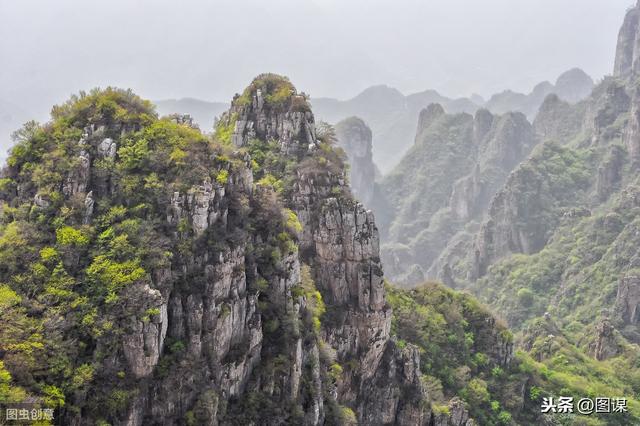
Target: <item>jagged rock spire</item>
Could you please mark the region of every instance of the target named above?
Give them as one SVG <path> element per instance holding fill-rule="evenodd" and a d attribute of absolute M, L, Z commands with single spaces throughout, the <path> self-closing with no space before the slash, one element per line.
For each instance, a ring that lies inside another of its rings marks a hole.
<path fill-rule="evenodd" d="M 614 76 L 625 78 L 633 74 L 637 73 L 640 68 L 640 42 L 639 38 L 640 18 L 640 1 L 634 7 L 628 10 L 621 28 L 619 32 L 617 46 L 614 69 Z"/>
<path fill-rule="evenodd" d="M 271 140 L 279 141 L 283 152 L 289 154 L 302 154 L 316 144 L 315 120 L 305 94 L 299 93 L 290 81 L 285 77 L 271 73 L 258 75 L 241 95 L 235 95 L 230 110 L 224 114 L 217 126 L 219 132 L 224 133 L 225 128 L 230 134 L 230 141 L 237 147 L 243 146 L 252 139 Z"/>

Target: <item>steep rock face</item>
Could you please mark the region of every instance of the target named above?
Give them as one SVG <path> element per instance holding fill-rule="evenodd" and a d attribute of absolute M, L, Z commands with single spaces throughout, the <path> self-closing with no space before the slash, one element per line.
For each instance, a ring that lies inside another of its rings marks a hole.
<path fill-rule="evenodd" d="M 589 182 L 586 175 L 572 175 L 571 180 L 560 182 L 554 180 L 553 173 L 542 158 L 561 158 L 565 167 L 581 166 L 581 158 L 566 155 L 567 151 L 556 145 L 544 144 L 533 156 L 517 168 L 509 177 L 505 185 L 491 201 L 487 217 L 476 237 L 473 254 L 473 268 L 469 276 L 474 279 L 486 274 L 488 266 L 498 259 L 512 253 L 532 254 L 541 250 L 547 242 L 554 228 L 559 221 L 563 211 L 563 206 L 569 206 L 582 192 L 575 192 L 569 196 L 566 192 L 566 185 L 584 190 Z"/>
<path fill-rule="evenodd" d="M 638 36 L 640 21 L 640 11 L 638 5 L 628 10 L 618 36 L 617 48 L 615 57 L 614 76 L 625 78 L 638 71 L 638 62 L 639 58 L 638 45 Z"/>
<path fill-rule="evenodd" d="M 473 251 L 472 270 L 468 276 L 473 280 L 484 275 L 488 267 L 497 260 L 512 253 L 534 254 L 545 247 L 562 218 L 573 215 L 567 210 L 571 207 L 585 208 L 591 196 L 599 202 L 608 198 L 612 190 L 619 189 L 627 154 L 620 146 L 624 136 L 628 135 L 627 116 L 631 104 L 625 85 L 613 80 L 604 80 L 594 91 L 590 99 L 575 105 L 569 105 L 551 94 L 546 100 L 534 124 L 535 131 L 538 138 L 546 141 L 529 159 L 518 166 L 489 205 L 487 218 L 476 237 Z M 590 146 L 598 150 L 598 155 L 590 159 L 574 148 L 577 143 L 582 147 Z M 581 173 L 566 174 L 562 169 L 551 170 L 552 158 L 562 161 L 564 167 Z M 564 175 L 568 180 L 562 182 L 557 178 Z"/>
<path fill-rule="evenodd" d="M 376 172 L 372 157 L 372 135 L 371 130 L 364 121 L 356 117 L 352 117 L 341 121 L 335 125 L 335 129 L 338 145 L 344 149 L 347 155 L 350 168 L 349 173 L 349 182 L 352 190 L 357 199 L 362 202 L 365 206 L 369 206 L 373 198 L 375 177 Z"/>
<path fill-rule="evenodd" d="M 90 376 L 68 394 L 66 409 L 60 413 L 66 424 L 89 425 L 107 421 L 113 424 L 309 424 L 340 423 L 351 409 L 362 424 L 425 424 L 431 416 L 419 371 L 419 354 L 414 347 L 401 348 L 390 338 L 391 310 L 386 302 L 377 228 L 372 213 L 351 197 L 340 155 L 325 142 L 316 139 L 313 114 L 285 78 L 267 74 L 256 79 L 219 122 L 215 133 L 221 140 L 208 141 L 189 121 L 174 117 L 158 120 L 147 103 L 129 92 L 110 89 L 80 98 L 55 109 L 54 124 L 33 130 L 11 159 L 2 181 L 2 238 L 6 229 L 30 229 L 29 244 L 49 256 L 39 271 L 56 278 L 57 297 L 76 298 L 62 310 L 54 299 L 42 299 L 43 331 L 62 358 L 69 370 Z M 1 269 L 2 279 L 21 291 L 15 278 L 33 273 L 18 255 Z M 55 177 L 44 183 L 30 174 L 38 162 Z M 56 217 L 61 211 L 69 213 L 61 224 L 43 225 L 46 217 Z M 34 214 L 4 216 L 8 205 Z M 55 126 L 64 128 L 68 137 L 62 141 L 51 134 Z M 6 365 L 14 376 L 19 369 L 9 355 Z M 100 109 L 108 99 L 113 109 Z"/>
<path fill-rule="evenodd" d="M 475 426 L 476 422 L 468 416 L 470 415 L 464 407 L 464 402 L 459 399 L 453 399 L 448 406 L 449 415 L 434 415 L 430 424 L 437 426 Z"/>
<path fill-rule="evenodd" d="M 262 317 L 257 309 L 258 295 L 247 289 L 247 268 L 251 272 L 251 263 L 247 257 L 249 239 L 232 247 L 212 247 L 180 260 L 170 268 L 153 271 L 153 289 L 147 286 L 141 289 L 141 294 L 127 294 L 125 298 L 139 305 L 159 310 L 148 323 L 135 318 L 130 327 L 132 333 L 122 338 L 123 352 L 131 371 L 136 378 L 155 378 L 139 385 L 127 415 L 126 424 L 139 425 L 161 421 L 167 424 L 177 422 L 185 416 L 185 410 L 206 397 L 205 388 L 214 389 L 216 403 L 202 421 L 213 424 L 226 414 L 218 412 L 217 401 L 238 397 L 244 392 L 254 368 L 260 363 L 263 342 Z M 206 181 L 201 185 L 193 187 L 184 193 L 175 192 L 167 209 L 167 223 L 177 227 L 184 222 L 196 237 L 203 236 L 211 229 L 224 233 L 230 233 L 237 224 L 228 221 L 229 205 L 240 197 L 252 197 L 252 176 L 246 163 L 244 168 L 230 174 L 227 183 L 223 186 Z M 280 264 L 283 272 L 267 278 L 272 291 L 285 300 L 290 289 L 299 282 L 299 265 L 296 257 L 286 257 Z M 158 378 L 157 368 L 161 353 L 166 355 L 165 339 L 185 344 L 183 363 Z M 73 421 L 83 425 L 85 420 L 78 418 Z M 194 287 L 194 281 L 203 287 Z M 296 380 L 292 376 L 290 385 Z"/>
<path fill-rule="evenodd" d="M 637 169 L 640 165 L 640 88 L 636 85 L 632 85 L 631 89 L 631 108 L 628 126 L 627 124 L 624 135 L 624 141 L 633 166 Z"/>
<path fill-rule="evenodd" d="M 422 112 L 420 122 L 422 126 L 418 128 L 415 144 L 392 173 L 385 177 L 382 186 L 390 205 L 390 209 L 395 211 L 393 224 L 384 225 L 383 232 L 387 233 L 392 240 L 406 240 L 427 227 L 432 215 L 437 212 L 440 206 L 446 204 L 455 181 L 466 174 L 466 170 L 473 168 L 476 147 L 473 141 L 473 116 L 466 114 L 451 115 L 443 114 L 442 107 L 432 106 Z M 415 170 L 424 170 L 426 173 L 416 174 Z M 441 172 L 448 170 L 447 175 Z"/>
<path fill-rule="evenodd" d="M 424 263 L 418 260 L 411 245 L 411 240 L 429 228 L 431 222 L 440 220 L 436 216 L 441 206 L 447 204 L 456 181 L 466 175 L 474 166 L 477 149 L 473 139 L 474 127 L 474 118 L 467 114 L 447 115 L 439 105 L 433 105 L 420 113 L 420 126 L 417 133 L 416 142 L 392 173 L 386 176 L 380 184 L 381 196 L 376 204 L 376 215 L 385 219 L 380 225 L 386 242 L 382 250 L 385 267 L 393 282 L 402 283 L 414 277 L 422 281 Z M 379 201 L 384 199 L 384 206 Z"/>
<path fill-rule="evenodd" d="M 368 383 L 366 393 L 360 403 L 360 411 L 368 414 L 361 418 L 361 424 L 373 424 L 426 425 L 429 417 L 420 406 L 420 395 L 425 393 L 421 380 L 420 359 L 418 349 L 414 347 L 408 347 L 402 350 L 393 345 L 389 345 L 385 349 L 380 367 L 375 372 Z M 394 380 L 389 383 L 389 377 L 400 377 L 401 381 Z"/>
<path fill-rule="evenodd" d="M 631 95 L 631 107 L 630 122 L 626 129 L 624 139 L 631 159 L 636 168 L 640 161 L 640 95 L 637 84 L 633 80 L 640 70 L 640 2 L 636 6 L 628 10 L 618 36 L 618 42 L 614 70 L 614 76 L 623 79 L 628 79 L 629 83 L 629 92 Z"/>
<path fill-rule="evenodd" d="M 533 123 L 536 136 L 540 141 L 568 141 L 578 133 L 582 129 L 584 117 L 584 114 L 581 108 L 573 106 L 567 102 L 562 100 L 555 94 L 551 94 L 545 98 Z"/>
<path fill-rule="evenodd" d="M 267 74 L 260 80 L 253 81 L 258 85 L 248 87 L 242 95 L 234 98 L 230 110 L 221 117 L 221 122 L 232 129 L 231 142 L 238 147 L 243 146 L 253 139 L 257 139 L 265 141 L 277 140 L 281 145 L 284 154 L 302 155 L 315 140 L 315 121 L 304 95 L 296 93 L 295 88 L 289 83 L 281 83 L 277 78 Z"/>
<path fill-rule="evenodd" d="M 483 117 L 485 109 L 476 113 L 474 132 L 480 145 L 480 151 L 476 166 L 472 174 L 455 183 L 450 202 L 452 209 L 461 220 L 468 220 L 473 217 L 478 217 L 485 209 L 494 193 L 501 187 L 510 171 L 524 158 L 528 155 L 535 143 L 532 128 L 522 113 L 509 113 L 491 120 L 491 126 L 487 129 L 482 129 L 489 117 Z"/>
<path fill-rule="evenodd" d="M 624 137 L 628 139 L 627 144 L 632 145 L 635 143 L 635 133 L 629 129 L 625 130 L 627 126 L 628 115 L 631 109 L 631 114 L 633 119 L 633 109 L 632 100 L 633 93 L 630 97 L 629 88 L 623 83 L 619 81 L 610 79 L 602 82 L 595 90 L 586 110 L 585 127 L 591 135 L 591 143 L 603 145 L 615 139 L 621 138 L 625 132 Z"/>
<path fill-rule="evenodd" d="M 640 277 L 636 274 L 628 274 L 620 280 L 618 287 L 615 306 L 617 315 L 624 325 L 637 325 L 640 320 Z"/>
<path fill-rule="evenodd" d="M 310 266 L 312 277 L 328 308 L 327 317 L 321 332 L 324 341 L 335 350 L 337 363 L 345 365 L 343 374 L 336 387 L 336 401 L 353 409 L 360 420 L 368 424 L 400 424 L 407 415 L 420 425 L 427 414 L 422 408 L 406 406 L 400 399 L 408 387 L 414 388 L 414 403 L 424 398 L 416 372 L 408 370 L 412 362 L 402 360 L 403 356 L 390 339 L 391 310 L 385 302 L 383 276 L 379 255 L 379 237 L 372 213 L 364 209 L 363 205 L 353 200 L 345 183 L 344 169 L 324 170 L 308 158 L 300 163 L 290 193 L 285 202 L 298 218 L 302 228 L 300 239 L 300 260 Z M 315 136 L 313 115 L 308 111 L 300 124 L 288 124 L 289 120 L 297 121 L 299 116 L 287 111 L 281 111 L 270 120 L 284 128 L 297 128 L 297 134 L 305 137 L 289 138 L 290 132 L 267 134 L 276 137 L 283 155 L 293 155 L 299 158 L 320 144 Z M 236 113 L 238 122 L 255 122 L 250 118 L 265 115 L 259 110 L 269 108 L 258 99 L 263 94 L 255 90 L 250 107 Z M 387 404 L 380 404 L 380 400 L 370 400 L 372 386 L 377 386 L 386 397 Z M 384 384 L 375 378 L 381 375 L 385 378 Z M 254 125 L 248 124 L 243 126 L 252 130 Z M 354 363 L 345 364 L 350 360 L 358 360 Z M 371 153 L 365 148 L 365 157 Z M 293 101 L 291 108 L 298 108 Z"/>
<path fill-rule="evenodd" d="M 620 353 L 621 349 L 617 343 L 615 327 L 611 323 L 608 318 L 604 318 L 598 322 L 595 327 L 595 339 L 589 344 L 588 351 L 596 360 L 604 360 L 612 357 Z"/>
<path fill-rule="evenodd" d="M 473 137 L 476 142 L 481 142 L 489 132 L 493 125 L 495 117 L 489 110 L 485 109 L 481 109 L 476 112 L 474 118 Z"/>
<path fill-rule="evenodd" d="M 607 156 L 598 169 L 598 171 L 595 190 L 598 198 L 602 201 L 605 201 L 610 195 L 618 190 L 622 179 L 622 173 L 626 158 L 626 154 L 621 146 L 615 145 L 610 147 L 610 150 Z"/>
<path fill-rule="evenodd" d="M 419 134 L 420 129 L 426 129 L 430 127 L 436 120 L 445 114 L 444 108 L 439 104 L 430 104 L 427 108 L 421 110 L 418 119 L 417 129 Z"/>
<path fill-rule="evenodd" d="M 509 253 L 532 253 L 541 249 L 548 237 L 544 228 L 539 229 L 532 223 L 524 222 L 529 212 L 536 212 L 543 208 L 541 199 L 535 196 L 521 203 L 515 194 L 502 191 L 493 199 L 489 214 L 490 219 L 484 223 L 478 237 L 476 244 L 473 276 L 478 277 L 485 274 L 488 266 L 492 261 Z M 521 178 L 523 182 L 530 176 L 516 175 L 511 179 Z M 527 228 L 521 227 L 519 223 L 527 223 Z"/>
<path fill-rule="evenodd" d="M 430 270 L 449 240 L 472 222 L 480 219 L 493 196 L 506 180 L 509 173 L 531 150 L 536 142 L 532 127 L 522 113 L 509 113 L 502 116 L 495 116 L 485 109 L 480 109 L 474 117 L 446 115 L 441 106 L 433 105 L 421 113 L 420 122 L 422 126 L 413 149 L 396 170 L 395 175 L 388 175 L 381 183 L 386 197 L 395 208 L 390 218 L 389 230 L 383 250 L 383 257 L 387 272 L 394 282 L 405 284 L 416 284 L 424 279 L 425 271 Z M 405 193 L 398 198 L 397 192 Z"/>
<path fill-rule="evenodd" d="M 401 424 L 411 418 L 411 424 L 422 424 L 428 413 L 415 406 L 424 394 L 415 370 L 408 370 L 416 361 L 403 360 L 403 352 L 398 350 L 390 339 L 391 311 L 385 301 L 383 275 L 379 255 L 379 239 L 372 213 L 355 201 L 336 197 L 330 191 L 344 179 L 337 175 L 325 180 L 310 170 L 300 170 L 294 189 L 291 207 L 300 219 L 304 229 L 301 244 L 301 252 L 312 268 L 315 281 L 331 309 L 328 313 L 327 325 L 323 330 L 324 339 L 336 352 L 338 362 L 342 364 L 350 360 L 358 360 L 355 366 L 345 367 L 344 378 L 337 388 L 337 400 L 357 410 L 360 421 L 366 424 Z M 413 389 L 411 398 L 404 400 L 409 388 Z M 419 356 L 415 352 L 411 357 Z"/>

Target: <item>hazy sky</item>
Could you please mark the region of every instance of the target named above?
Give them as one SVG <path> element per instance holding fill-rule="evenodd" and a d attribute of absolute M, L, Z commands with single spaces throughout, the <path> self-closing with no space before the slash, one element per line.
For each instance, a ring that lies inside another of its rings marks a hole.
<path fill-rule="evenodd" d="M 269 71 L 287 74 L 298 88 L 314 96 L 351 97 L 369 85 L 385 83 L 407 93 L 433 88 L 453 97 L 477 92 L 485 96 L 506 88 L 527 91 L 543 79 L 554 80 L 560 72 L 577 65 L 597 79 L 611 72 L 618 29 L 631 0 L 218 0 L 107 0 L 0 0 L 0 98 L 36 114 L 48 111 L 52 103 L 58 103 L 79 90 L 110 85 L 133 88 L 141 96 L 152 99 L 188 97 L 226 101 L 259 73 Z"/>

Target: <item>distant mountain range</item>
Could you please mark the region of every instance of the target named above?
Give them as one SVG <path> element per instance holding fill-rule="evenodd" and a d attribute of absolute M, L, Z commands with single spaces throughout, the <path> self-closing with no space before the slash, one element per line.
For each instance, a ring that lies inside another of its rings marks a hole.
<path fill-rule="evenodd" d="M 452 114 L 464 112 L 474 114 L 481 106 L 496 114 L 503 114 L 507 112 L 522 112 L 532 121 L 546 96 L 555 92 L 560 98 L 573 103 L 585 98 L 590 94 L 594 84 L 593 80 L 582 70 L 575 68 L 562 74 L 555 83 L 545 82 L 538 84 L 530 94 L 525 94 L 507 91 L 494 95 L 486 103 L 478 94 L 468 98 L 453 99 L 442 95 L 432 89 L 406 96 L 395 89 L 383 85 L 370 87 L 354 98 L 344 101 L 328 98 L 311 99 L 317 118 L 334 123 L 351 116 L 359 116 L 371 127 L 373 134 L 373 158 L 375 163 L 385 175 L 399 162 L 403 155 L 413 145 L 420 111 L 431 104 L 440 104 L 448 114 Z"/>
<path fill-rule="evenodd" d="M 534 119 L 540 106 L 548 94 L 556 93 L 560 98 L 571 103 L 574 103 L 584 99 L 589 96 L 594 86 L 594 80 L 580 69 L 574 68 L 560 75 L 555 84 L 555 85 L 547 81 L 537 84 L 530 94 L 526 95 L 508 90 L 502 92 L 494 95 L 487 101 L 484 107 L 496 114 L 502 114 L 513 111 L 524 113 L 531 122 Z"/>
<path fill-rule="evenodd" d="M 474 114 L 481 106 L 496 114 L 503 114 L 511 111 L 524 113 L 530 121 L 534 119 L 538 109 L 548 94 L 555 93 L 562 99 L 573 103 L 588 97 L 594 85 L 593 79 L 577 67 L 562 74 L 555 83 L 545 82 L 537 84 L 530 94 L 519 93 L 508 90 L 494 95 L 487 101 L 477 95 L 466 98 L 452 99 L 432 90 L 406 95 L 394 88 L 384 85 L 378 85 L 370 87 L 351 99 L 343 100 L 323 97 L 310 99 L 317 119 L 334 124 L 349 117 L 357 116 L 364 120 L 371 129 L 373 136 L 373 160 L 383 173 L 387 173 L 399 162 L 403 155 L 413 145 L 420 111 L 430 105 L 436 103 L 441 105 L 447 113 L 452 114 L 464 112 Z M 192 98 L 186 98 L 177 100 L 162 100 L 156 102 L 158 112 L 162 115 L 173 113 L 189 113 L 205 132 L 213 127 L 214 118 L 228 108 L 228 104 L 219 102 L 210 102 Z"/>
<path fill-rule="evenodd" d="M 430 90 L 406 96 L 396 89 L 383 85 L 379 85 L 368 88 L 354 98 L 344 101 L 328 98 L 316 98 L 311 100 L 318 119 L 334 123 L 351 116 L 361 117 L 371 127 L 373 135 L 373 156 L 374 162 L 380 169 L 384 173 L 388 172 L 400 159 L 405 152 L 413 143 L 415 136 L 418 115 L 420 110 L 433 103 L 440 103 L 447 111 L 456 112 L 473 112 L 480 107 L 468 98 L 451 99 L 441 95 L 434 90 Z"/>

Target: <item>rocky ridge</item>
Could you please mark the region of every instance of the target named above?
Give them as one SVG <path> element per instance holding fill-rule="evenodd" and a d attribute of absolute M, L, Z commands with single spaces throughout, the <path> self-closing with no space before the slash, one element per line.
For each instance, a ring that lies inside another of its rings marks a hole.
<path fill-rule="evenodd" d="M 536 142 L 533 129 L 522 113 L 509 113 L 502 116 L 495 116 L 483 108 L 474 115 L 447 115 L 441 106 L 433 105 L 421 112 L 416 144 L 400 165 L 381 182 L 382 196 L 373 204 L 382 219 L 384 241 L 383 258 L 392 281 L 401 284 L 415 284 L 420 282 L 451 238 L 475 222 L 480 221 L 493 195 L 507 179 L 509 172 L 528 155 Z M 415 170 L 425 170 L 428 174 L 416 174 Z"/>
<path fill-rule="evenodd" d="M 414 366 L 419 356 L 415 349 L 398 350 L 390 339 L 391 311 L 385 301 L 382 269 L 380 265 L 378 232 L 372 214 L 349 195 L 343 169 L 327 173 L 309 163 L 303 163 L 297 170 L 291 193 L 284 203 L 298 216 L 302 227 L 300 246 L 300 261 L 310 266 L 312 276 L 326 303 L 332 317 L 322 329 L 323 341 L 335 350 L 337 362 L 344 365 L 347 360 L 355 360 L 358 367 L 344 367 L 344 374 L 337 386 L 337 400 L 355 409 L 363 424 L 421 424 L 429 415 L 413 405 L 422 398 L 419 372 Z M 238 146 L 243 146 L 249 138 L 272 139 L 278 141 L 282 153 L 302 159 L 311 151 L 322 149 L 316 135 L 313 115 L 302 106 L 297 105 L 293 94 L 292 110 L 283 113 L 281 105 L 265 103 L 261 98 L 263 89 L 257 88 L 250 106 L 232 107 L 227 117 L 234 117 L 236 122 L 232 140 Z M 413 398 L 399 398 L 409 388 Z M 338 195 L 335 188 L 345 189 L 347 194 Z M 381 374 L 386 380 L 377 379 Z M 275 90 L 267 87 L 266 92 Z"/>
<path fill-rule="evenodd" d="M 7 340 L 3 349 L 3 367 L 18 393 L 26 392 L 43 401 L 41 380 L 62 400 L 59 416 L 68 424 L 282 424 L 474 424 L 464 406 L 452 399 L 448 413 L 431 411 L 417 346 L 397 343 L 391 332 L 392 311 L 386 300 L 377 226 L 372 213 L 355 200 L 347 184 L 343 157 L 318 130 L 307 102 L 285 78 L 269 74 L 257 77 L 220 118 L 212 141 L 203 136 L 187 115 L 157 118 L 150 105 L 130 92 L 111 89 L 84 94 L 55 109 L 50 124 L 25 128 L 0 180 L 2 267 L 3 316 L 10 324 L 30 321 L 48 338 L 27 353 Z M 509 362 L 510 346 L 497 345 L 501 366 Z M 25 244 L 18 249 L 4 250 L 17 234 Z M 39 283 L 35 293 L 22 287 L 26 282 Z M 22 365 L 42 365 L 47 375 Z"/>

